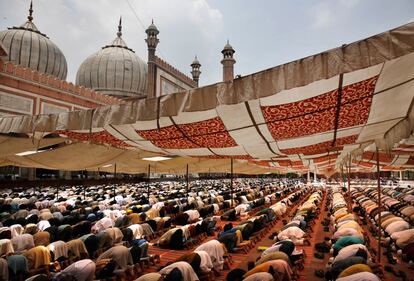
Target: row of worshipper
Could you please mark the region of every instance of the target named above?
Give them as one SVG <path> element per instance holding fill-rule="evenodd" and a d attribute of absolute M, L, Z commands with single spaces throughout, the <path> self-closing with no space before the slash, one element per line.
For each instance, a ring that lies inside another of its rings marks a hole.
<path fill-rule="evenodd" d="M 303 187 L 303 183 L 299 182 L 292 183 L 284 183 L 286 184 L 281 183 L 279 189 L 271 189 L 272 193 L 265 195 L 262 190 L 260 194 L 259 193 L 259 198 L 255 200 L 251 200 L 251 195 L 248 201 L 249 196 L 242 193 L 242 194 L 236 202 L 241 202 L 237 206 L 233 208 L 228 210 L 223 214 L 221 216 L 221 220 L 230 221 L 234 221 L 246 215 L 249 211 L 265 204 L 268 204 L 273 201 L 280 198 L 281 196 L 285 196 L 290 193 L 297 188 Z"/>
<path fill-rule="evenodd" d="M 334 187 L 331 191 L 331 204 L 329 212 L 334 229 L 334 233 L 330 239 L 331 247 L 330 252 L 333 256 L 329 259 L 325 276 L 325 280 L 350 281 L 364 280 L 369 281 L 380 281 L 381 271 L 378 264 L 375 264 L 372 260 L 369 250 L 365 244 L 365 236 L 364 231 L 358 221 L 358 217 L 348 209 L 346 201 L 339 188 Z"/>
<path fill-rule="evenodd" d="M 292 204 L 292 199 L 294 201 L 306 192 L 302 185 L 298 184 L 293 190 L 295 191 L 282 200 L 266 208 L 263 208 L 254 214 L 249 219 L 242 221 L 236 226 L 233 227 L 232 223 L 226 224 L 224 227 L 223 232 L 219 234 L 219 240 L 226 244 L 227 249 L 231 252 L 241 250 L 247 253 L 249 249 L 253 247 L 258 240 L 263 237 L 268 227 L 272 227 L 276 221 L 276 219 L 280 219 L 285 214 L 287 207 Z M 285 189 L 292 191 L 289 187 Z"/>
<path fill-rule="evenodd" d="M 173 281 L 178 280 L 188 281 L 209 280 L 214 280 L 214 276 L 218 276 L 225 266 L 228 269 L 230 261 L 226 246 L 222 243 L 215 239 L 213 239 L 200 245 L 191 252 L 184 254 L 173 261 L 168 263 L 166 266 L 160 268 L 158 272 L 145 274 L 134 281 L 154 281 L 169 280 Z"/>
<path fill-rule="evenodd" d="M 400 201 L 400 202 L 404 202 L 410 205 L 414 205 L 414 192 L 413 188 L 409 185 L 407 187 L 403 187 L 399 186 L 395 187 L 386 187 L 382 188 L 382 192 Z"/>
<path fill-rule="evenodd" d="M 387 247 L 386 253 L 389 263 L 395 264 L 397 260 L 394 256 L 394 254 L 401 257 L 403 261 L 408 262 L 412 267 L 414 260 L 414 229 L 411 224 L 411 218 L 414 214 L 413 210 L 414 207 L 410 205 L 403 199 L 405 196 L 399 198 L 404 201 L 402 202 L 383 193 L 381 197 L 381 209 L 374 200 L 379 197 L 376 188 L 367 187 L 369 188 L 364 188 L 354 189 L 352 192 L 353 196 L 358 204 L 359 209 L 363 211 L 369 218 L 371 223 L 374 227 L 374 230 L 380 226 L 382 239 L 382 244 Z M 391 193 L 389 189 L 385 189 L 386 192 Z"/>
<path fill-rule="evenodd" d="M 311 225 L 314 223 L 314 219 L 318 216 L 320 211 L 318 207 L 322 199 L 322 190 L 317 190 L 312 193 L 308 198 L 302 205 L 298 207 L 295 214 L 290 222 L 285 221 L 282 228 L 275 237 L 276 240 L 280 241 L 288 239 L 292 241 L 296 245 L 308 245 L 311 243 L 305 238 L 310 236 L 310 232 L 312 231 Z"/>
<path fill-rule="evenodd" d="M 275 280 L 280 281 L 289 281 L 295 279 L 294 270 L 295 265 L 299 260 L 303 258 L 303 252 L 297 249 L 292 239 L 294 237 L 283 237 L 279 240 L 275 232 L 271 237 L 278 241 L 261 253 L 263 254 L 254 262 L 249 262 L 248 267 L 248 271 L 238 268 L 231 271 L 226 277 L 226 281 L 271 281 Z M 307 197 L 311 191 L 311 187 L 305 187 L 291 194 L 287 197 L 279 202 L 269 207 L 272 211 L 282 218 L 285 214 L 288 208 L 294 204 L 298 204 L 302 199 Z M 301 217 L 294 216 L 297 219 L 301 220 Z M 291 225 L 285 229 L 295 226 Z M 281 232 L 285 231 L 282 227 Z"/>
<path fill-rule="evenodd" d="M 237 226 L 221 233 L 217 239 L 213 239 L 202 244 L 195 248 L 192 252 L 184 254 L 164 267 L 158 273 L 149 273 L 140 277 L 135 281 L 142 281 L 163 280 L 160 278 L 170 278 L 165 274 L 174 275 L 175 280 L 193 281 L 200 280 L 213 280 L 214 276 L 218 276 L 224 268 L 228 268 L 231 261 L 230 253 L 236 251 L 243 239 L 248 241 L 255 232 L 263 228 L 272 226 L 269 222 L 273 221 L 276 217 L 272 208 L 265 208 L 254 215 L 247 220 L 242 222 Z M 295 193 L 275 204 L 271 207 L 288 204 L 292 204 L 288 198 L 298 198 L 304 191 L 299 188 Z M 284 189 L 291 189 L 287 186 L 283 186 Z M 286 207 L 282 209 L 286 213 Z M 282 210 L 277 208 L 279 212 Z M 255 227 L 259 228 L 256 231 Z"/>
<path fill-rule="evenodd" d="M 165 232 L 157 242 L 156 245 L 162 248 L 181 250 L 187 246 L 191 247 L 194 241 L 191 237 L 192 237 L 191 232 L 212 234 L 212 229 L 214 229 L 217 219 L 218 221 L 220 217 L 214 216 L 212 220 L 198 220 L 199 216 L 196 210 L 189 210 L 175 217 L 173 221 L 174 223 L 174 227 Z M 267 201 L 263 198 L 258 199 L 254 199 L 250 202 L 244 204 L 251 204 L 256 207 L 261 206 Z M 250 193 L 246 194 L 244 191 L 240 197 L 246 197 L 245 199 L 247 200 L 247 196 L 245 195 L 250 195 L 249 198 L 256 198 Z M 277 188 L 282 188 L 287 190 L 291 190 L 290 185 L 285 187 L 274 187 Z M 190 222 L 197 220 L 197 222 L 192 223 Z M 272 197 L 273 193 L 268 195 Z M 273 190 L 269 190 L 270 193 Z M 182 219 L 183 216 L 186 219 Z M 223 219 L 223 215 L 221 218 Z"/>
<path fill-rule="evenodd" d="M 387 207 L 389 211 L 399 215 L 407 221 L 413 224 L 414 220 L 414 190 L 407 188 L 393 188 L 390 187 L 382 189 L 382 193 L 384 196 L 383 201 Z"/>

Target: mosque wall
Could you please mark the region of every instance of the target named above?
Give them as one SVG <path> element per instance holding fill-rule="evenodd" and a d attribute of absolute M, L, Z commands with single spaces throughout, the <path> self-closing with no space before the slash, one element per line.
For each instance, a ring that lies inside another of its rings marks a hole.
<path fill-rule="evenodd" d="M 193 80 L 164 61 L 157 57 L 156 58 L 156 96 L 166 95 L 191 89 L 197 87 Z"/>
<path fill-rule="evenodd" d="M 9 62 L 4 62 L 0 60 L 0 115 L 41 114 L 48 114 L 74 110 L 78 110 L 99 107 L 99 106 L 122 103 L 122 100 L 109 96 L 103 95 L 92 90 L 77 86 L 52 76 L 39 73 L 30 69 L 15 65 Z"/>

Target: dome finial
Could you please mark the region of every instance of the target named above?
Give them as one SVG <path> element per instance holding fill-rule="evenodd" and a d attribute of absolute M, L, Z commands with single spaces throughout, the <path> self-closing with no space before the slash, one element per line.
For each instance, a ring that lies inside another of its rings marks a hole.
<path fill-rule="evenodd" d="M 31 23 L 33 19 L 32 13 L 33 15 L 33 5 L 32 0 L 30 2 L 29 14 L 28 19 Z"/>
<path fill-rule="evenodd" d="M 117 35 L 119 37 L 123 36 L 122 35 L 122 16 L 120 16 Z"/>

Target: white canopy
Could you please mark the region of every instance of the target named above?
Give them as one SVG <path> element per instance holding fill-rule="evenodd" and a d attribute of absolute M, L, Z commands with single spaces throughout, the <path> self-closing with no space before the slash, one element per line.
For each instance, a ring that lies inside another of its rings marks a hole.
<path fill-rule="evenodd" d="M 87 110 L 48 115 L 0 117 L 0 132 L 9 143 L 7 147 L 0 143 L 0 161 L 5 165 L 27 166 L 74 170 L 85 169 L 97 169 L 110 163 L 116 163 L 119 171 L 128 173 L 145 172 L 148 162 L 141 159 L 150 156 L 161 155 L 173 158 L 157 163 L 160 172 L 183 172 L 187 163 L 194 166 L 192 172 L 224 171 L 229 169 L 229 158 L 237 159 L 234 172 L 259 173 L 275 170 L 303 172 L 316 169 L 321 173 L 330 173 L 352 152 L 374 143 L 389 155 L 393 160 L 382 162 L 383 166 L 402 168 L 411 161 L 409 153 L 403 152 L 406 156 L 393 161 L 402 140 L 408 140 L 413 129 L 414 63 L 414 22 L 360 41 L 237 79 L 229 83 L 220 83 L 188 91 L 146 100 L 139 100 L 122 104 Z M 26 142 L 37 148 L 48 146 L 48 142 L 60 141 L 64 143 L 51 150 L 26 156 L 16 156 L 15 152 L 27 147 L 21 145 Z M 26 134 L 29 138 L 15 138 L 16 134 Z M 14 136 L 10 146 L 11 132 Z M 360 161 L 362 169 L 365 161 Z"/>

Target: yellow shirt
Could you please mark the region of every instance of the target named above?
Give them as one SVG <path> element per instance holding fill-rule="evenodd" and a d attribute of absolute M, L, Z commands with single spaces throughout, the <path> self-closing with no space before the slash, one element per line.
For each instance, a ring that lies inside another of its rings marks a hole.
<path fill-rule="evenodd" d="M 349 276 L 360 272 L 368 272 L 372 273 L 372 271 L 370 267 L 368 265 L 364 264 L 355 264 L 351 266 L 342 271 L 338 278 Z"/>

